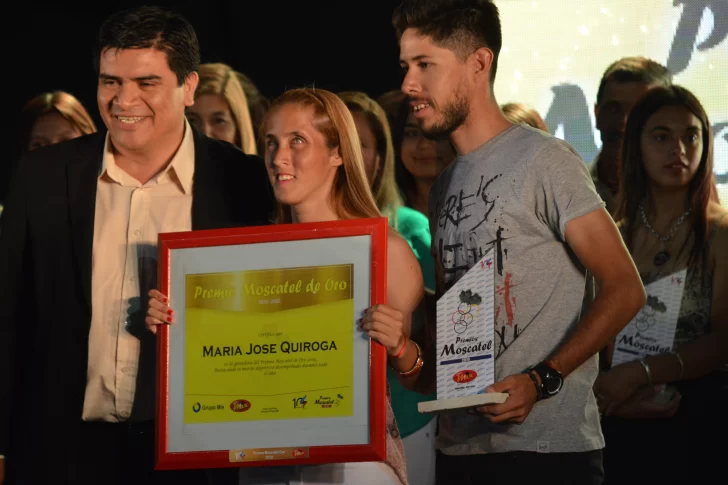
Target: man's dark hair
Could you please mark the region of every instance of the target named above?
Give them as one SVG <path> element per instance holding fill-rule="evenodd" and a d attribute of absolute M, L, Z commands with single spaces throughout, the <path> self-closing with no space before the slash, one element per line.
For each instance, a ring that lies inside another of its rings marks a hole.
<path fill-rule="evenodd" d="M 596 103 L 598 107 L 603 100 L 605 85 L 611 81 L 618 83 L 638 82 L 646 84 L 654 84 L 658 86 L 667 87 L 671 86 L 672 82 L 672 73 L 664 66 L 652 60 L 645 57 L 624 57 L 611 64 L 605 71 L 600 82 L 597 94 Z"/>
<path fill-rule="evenodd" d="M 490 82 L 494 83 L 497 67 L 497 62 L 502 44 L 502 34 L 498 8 L 491 0 L 405 0 L 394 10 L 392 22 L 399 40 L 406 29 L 413 28 L 421 35 L 430 36 L 435 44 L 453 51 L 463 60 L 478 48 L 487 47 L 494 53 L 490 73 Z"/>
<path fill-rule="evenodd" d="M 169 68 L 176 74 L 179 85 L 182 85 L 189 74 L 197 71 L 200 63 L 200 51 L 198 39 L 192 26 L 181 14 L 153 6 L 143 6 L 120 11 L 110 16 L 100 28 L 94 53 L 95 69 L 98 73 L 101 54 L 109 49 L 140 49 L 151 48 L 164 52 L 167 56 Z"/>

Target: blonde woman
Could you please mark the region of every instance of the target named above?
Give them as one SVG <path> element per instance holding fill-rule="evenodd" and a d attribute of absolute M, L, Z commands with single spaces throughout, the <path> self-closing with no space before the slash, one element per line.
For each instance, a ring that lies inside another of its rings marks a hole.
<path fill-rule="evenodd" d="M 70 94 L 62 91 L 41 93 L 27 102 L 22 111 L 20 127 L 21 133 L 19 139 L 21 143 L 20 151 L 21 153 L 93 133 L 97 131 L 96 127 L 88 112 L 77 98 Z"/>
<path fill-rule="evenodd" d="M 419 262 L 423 275 L 434 274 L 434 261 L 430 253 L 431 238 L 427 216 L 414 209 L 403 205 L 395 177 L 395 156 L 390 128 L 386 113 L 378 103 L 362 92 L 346 92 L 338 94 L 351 111 L 361 142 L 365 169 L 375 200 L 380 211 L 390 219 L 390 224 L 407 240 Z M 435 484 L 435 446 L 436 422 L 431 415 L 420 414 L 417 409 L 417 402 L 435 399 L 435 395 L 426 396 L 406 389 L 400 384 L 395 371 L 389 367 L 388 376 L 392 397 L 392 405 L 408 459 L 408 477 L 412 482 L 422 485 Z M 423 312 L 417 312 L 413 319 L 412 330 L 415 340 L 422 341 L 425 325 Z"/>
<path fill-rule="evenodd" d="M 185 111 L 188 119 L 193 126 L 209 137 L 214 138 L 234 144 L 247 154 L 257 154 L 256 141 L 246 95 L 235 71 L 227 65 L 220 63 L 201 64 L 199 70 L 199 83 L 195 93 L 195 103 Z"/>
<path fill-rule="evenodd" d="M 298 223 L 380 217 L 380 213 L 372 196 L 366 176 L 359 137 L 351 114 L 342 101 L 333 93 L 317 89 L 296 89 L 285 93 L 274 102 L 262 125 L 266 165 L 275 196 L 279 204 L 278 223 Z M 409 338 L 412 313 L 421 301 L 423 294 L 422 274 L 408 243 L 392 229 L 388 239 L 387 304 L 370 307 L 357 327 L 387 349 L 389 364 L 400 374 L 416 375 L 419 370 L 418 345 Z M 408 485 L 402 445 L 392 411 L 388 405 L 386 463 L 368 462 L 280 468 L 245 469 L 241 471 L 241 483 L 258 485 L 276 483 L 300 484 Z M 153 332 L 157 325 L 174 322 L 174 313 L 165 302 L 167 297 L 152 289 L 147 320 L 148 326 Z"/>
<path fill-rule="evenodd" d="M 339 95 L 351 112 L 354 120 L 361 143 L 364 166 L 369 184 L 379 210 L 390 219 L 392 226 L 396 228 L 396 221 L 402 202 L 394 175 L 394 153 L 390 128 L 384 110 L 372 99 L 363 92 L 344 92 Z"/>
<path fill-rule="evenodd" d="M 10 181 L 10 175 L 16 170 L 15 161 L 20 159 L 27 152 L 46 146 L 77 138 L 84 135 L 95 133 L 97 129 L 91 117 L 80 101 L 71 94 L 61 91 L 56 91 L 39 94 L 27 102 L 22 109 L 16 137 L 17 143 L 8 168 L 7 177 L 0 177 L 0 216 L 3 211 L 2 201 L 8 189 L 7 185 Z"/>
<path fill-rule="evenodd" d="M 254 132 L 257 136 L 264 117 L 270 106 L 270 101 L 262 94 L 258 88 L 249 77 L 242 73 L 236 71 L 236 75 L 245 93 L 248 104 Z"/>
<path fill-rule="evenodd" d="M 525 124 L 537 129 L 547 132 L 549 131 L 545 122 L 538 112 L 534 109 L 523 103 L 507 103 L 501 106 L 501 109 L 508 120 L 514 123 L 518 123 Z"/>

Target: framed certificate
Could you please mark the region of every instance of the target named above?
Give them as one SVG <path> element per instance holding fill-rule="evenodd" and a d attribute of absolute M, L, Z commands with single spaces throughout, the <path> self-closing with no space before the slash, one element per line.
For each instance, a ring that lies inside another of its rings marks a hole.
<path fill-rule="evenodd" d="M 160 234 L 160 290 L 169 296 L 176 322 L 158 331 L 156 469 L 214 468 L 244 466 L 263 466 L 385 460 L 386 448 L 386 350 L 358 329 L 357 322 L 369 306 L 386 301 L 387 222 L 385 218 L 316 223 L 279 225 Z"/>

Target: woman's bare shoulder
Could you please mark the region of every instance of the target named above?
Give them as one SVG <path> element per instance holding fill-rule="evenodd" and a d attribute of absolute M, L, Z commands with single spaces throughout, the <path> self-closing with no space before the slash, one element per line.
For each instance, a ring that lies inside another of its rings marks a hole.
<path fill-rule="evenodd" d="M 398 292 L 397 299 L 403 299 L 398 304 L 404 307 L 410 307 L 414 308 L 421 298 L 424 290 L 424 285 L 423 278 L 420 266 L 408 242 L 394 230 L 390 229 L 388 237 L 388 275 L 387 277 L 389 289 Z M 393 296 L 390 290 L 390 297 Z"/>

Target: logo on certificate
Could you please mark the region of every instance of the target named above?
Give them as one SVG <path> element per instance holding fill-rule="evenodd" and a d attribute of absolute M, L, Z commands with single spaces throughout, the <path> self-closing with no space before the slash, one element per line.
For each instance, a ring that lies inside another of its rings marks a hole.
<path fill-rule="evenodd" d="M 195 413 L 200 413 L 200 411 L 206 412 L 217 411 L 223 411 L 226 407 L 222 404 L 202 404 L 199 402 L 195 402 L 192 406 L 192 411 Z M 232 409 L 232 403 L 231 406 Z"/>
<path fill-rule="evenodd" d="M 294 409 L 304 409 L 307 404 L 306 397 L 307 396 L 302 396 L 304 397 L 297 398 L 293 398 L 293 405 Z"/>
<path fill-rule="evenodd" d="M 243 412 L 249 410 L 251 406 L 251 404 L 249 401 L 242 399 L 234 401 L 230 404 L 230 409 L 234 412 Z"/>
<path fill-rule="evenodd" d="M 343 400 L 343 396 L 338 393 L 336 398 L 328 396 L 321 396 L 315 400 L 315 405 L 319 406 L 322 408 L 326 408 L 337 407 L 341 404 L 341 400 Z"/>

